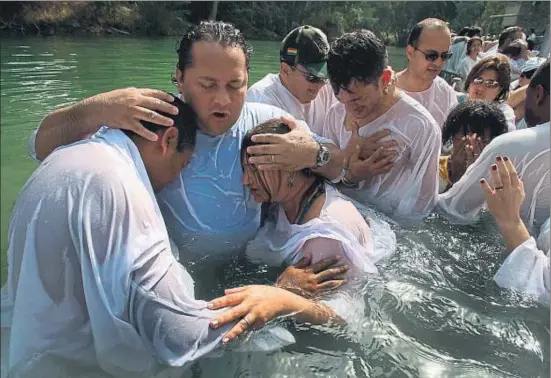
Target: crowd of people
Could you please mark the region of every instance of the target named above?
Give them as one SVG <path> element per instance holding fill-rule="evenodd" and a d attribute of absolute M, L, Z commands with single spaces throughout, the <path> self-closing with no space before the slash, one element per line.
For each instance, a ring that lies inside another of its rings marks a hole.
<path fill-rule="evenodd" d="M 427 18 L 411 29 L 406 50 L 408 65 L 401 73 L 391 70 L 386 45 L 369 29 L 347 32 L 330 44 L 322 30 L 306 24 L 291 31 L 281 43 L 279 74 L 270 73 L 249 88 L 250 49 L 241 32 L 229 23 L 209 20 L 189 28 L 178 45 L 174 80 L 176 95 L 153 89 L 125 88 L 99 94 L 48 114 L 29 139 L 29 153 L 41 163 L 24 186 L 13 208 L 8 245 L 8 279 L 2 291 L 2 337 L 9 340 L 7 371 L 14 376 L 78 376 L 91 372 L 125 376 L 150 376 L 164 367 L 184 366 L 230 342 L 276 348 L 294 340 L 283 327 L 266 324 L 283 315 L 308 324 L 346 324 L 349 313 L 347 307 L 359 282 L 378 273 L 377 263 L 395 253 L 396 239 L 390 227 L 375 215 L 366 220 L 350 199 L 383 213 L 401 223 L 418 222 L 434 211 L 456 223 L 474 223 L 485 208 L 493 215 L 508 248 L 507 258 L 494 276 L 497 284 L 549 303 L 549 220 L 550 200 L 549 59 L 529 58 L 524 47 L 526 37 L 519 27 L 505 29 L 496 44 L 482 42 L 480 28 L 467 28 L 454 38 L 446 22 Z M 186 269 L 187 262 L 200 258 L 235 255 L 243 251 L 253 261 L 281 267 L 281 273 L 274 285 L 253 285 L 227 289 L 222 297 L 207 301 L 196 299 L 193 279 Z M 440 76 L 445 68 L 459 73 L 463 81 L 461 94 Z M 246 332 L 263 328 L 251 338 L 235 341 Z M 270 343 L 258 340 L 269 333 Z"/>

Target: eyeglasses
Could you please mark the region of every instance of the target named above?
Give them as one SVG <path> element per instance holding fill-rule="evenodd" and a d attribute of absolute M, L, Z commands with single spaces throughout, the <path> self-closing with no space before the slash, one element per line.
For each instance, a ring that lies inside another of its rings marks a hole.
<path fill-rule="evenodd" d="M 421 50 L 416 47 L 414 47 L 414 49 L 422 53 L 427 61 L 431 61 L 432 62 L 436 61 L 439 57 L 444 61 L 445 61 L 452 57 L 453 53 L 452 53 L 448 51 L 440 53 L 438 51 L 432 50 L 425 52 Z"/>
<path fill-rule="evenodd" d="M 291 68 L 301 73 L 304 77 L 306 81 L 313 84 L 324 83 L 324 84 L 328 82 L 328 78 L 322 78 L 308 72 L 304 71 L 300 69 L 296 66 L 292 66 Z"/>
<path fill-rule="evenodd" d="M 485 80 L 479 76 L 472 81 L 472 84 L 477 86 L 482 84 L 487 88 L 491 89 L 498 88 L 500 85 L 498 81 L 492 80 Z"/>

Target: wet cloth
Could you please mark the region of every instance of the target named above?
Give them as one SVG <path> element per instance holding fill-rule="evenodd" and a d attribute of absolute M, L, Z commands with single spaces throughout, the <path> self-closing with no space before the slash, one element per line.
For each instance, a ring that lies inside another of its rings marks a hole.
<path fill-rule="evenodd" d="M 345 194 L 365 205 L 373 206 L 390 216 L 397 219 L 406 220 L 418 220 L 424 218 L 432 209 L 436 201 L 438 190 L 438 162 L 441 146 L 441 131 L 434 119 L 422 105 L 403 93 L 401 98 L 385 113 L 368 124 L 361 126 L 358 131 L 359 136 L 366 137 L 378 131 L 386 129 L 390 130 L 390 135 L 381 140 L 387 140 L 394 139 L 398 144 L 398 156 L 390 172 L 372 177 L 360 183 L 360 189 L 342 189 Z M 330 110 L 324 125 L 324 136 L 333 140 L 341 149 L 345 149 L 353 134 L 344 127 L 346 112 L 344 105 L 337 102 Z"/>
<path fill-rule="evenodd" d="M 499 286 L 516 290 L 523 294 L 533 296 L 540 302 L 548 306 L 551 287 L 550 256 L 550 219 L 548 219 L 541 228 L 539 236 L 537 240 L 533 237 L 521 244 L 510 253 L 494 277 L 494 279 Z"/>
<path fill-rule="evenodd" d="M 437 76 L 429 88 L 420 92 L 411 92 L 401 89 L 405 93 L 423 105 L 434 118 L 439 126 L 442 127 L 450 111 L 458 102 L 456 93 L 452 87 L 441 77 Z"/>
<path fill-rule="evenodd" d="M 281 82 L 279 75 L 273 74 L 268 74 L 249 88 L 247 92 L 247 101 L 268 104 L 283 109 L 297 119 L 304 121 L 315 134 L 321 134 L 325 117 L 331 106 L 337 101 L 329 84 L 323 86 L 314 100 L 306 104 L 302 104 Z"/>
<path fill-rule="evenodd" d="M 532 226 L 535 220 L 540 226 L 549 216 L 549 212 L 551 196 L 550 185 L 550 129 L 549 122 L 532 128 L 512 132 L 501 135 L 492 140 L 484 149 L 481 154 L 460 179 L 452 188 L 438 197 L 437 210 L 450 219 L 460 223 L 470 223 L 477 220 L 480 211 L 485 205 L 484 195 L 479 182 L 482 178 L 489 179 L 489 171 L 497 156 L 506 156 L 512 160 L 520 177 L 523 181 L 526 194 L 526 198 L 521 207 L 521 217 L 528 227 Z"/>
<path fill-rule="evenodd" d="M 276 266 L 283 264 L 295 264 L 305 256 L 303 249 L 306 243 L 318 243 L 307 250 L 311 255 L 313 263 L 335 255 L 342 255 L 344 263 L 349 265 L 350 269 L 347 273 L 347 283 L 338 290 L 345 293 L 326 298 L 328 304 L 340 316 L 345 319 L 349 317 L 347 313 L 348 309 L 342 302 L 343 296 L 351 296 L 354 286 L 369 274 L 378 274 L 376 263 L 392 254 L 396 246 L 396 239 L 394 233 L 390 228 L 387 223 L 374 217 L 369 220 L 370 226 L 351 202 L 331 185 L 325 184 L 326 198 L 319 216 L 303 224 L 290 224 L 281 205 L 273 204 L 270 210 L 271 217 L 259 231 L 257 235 L 247 246 L 247 257 L 254 261 Z"/>
<path fill-rule="evenodd" d="M 9 329 L 9 355 L 6 363 L 10 373 L 19 377 L 54 377 L 105 376 L 105 372 L 120 377 L 151 377 L 165 366 L 183 366 L 216 350 L 229 326 L 214 331 L 208 324 L 217 312 L 206 309 L 207 302 L 194 299 L 193 279 L 173 256 L 167 231 L 137 147 L 122 131 L 108 128 L 94 138 L 59 148 L 49 155 L 33 174 L 23 188 L 15 204 L 9 230 L 8 253 L 8 279 L 2 291 L 2 326 Z"/>

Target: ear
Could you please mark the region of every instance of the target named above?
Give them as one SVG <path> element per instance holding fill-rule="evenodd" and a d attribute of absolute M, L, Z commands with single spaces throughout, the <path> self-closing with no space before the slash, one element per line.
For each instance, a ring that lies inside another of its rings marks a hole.
<path fill-rule="evenodd" d="M 392 79 L 392 70 L 388 68 L 385 68 L 381 77 L 382 79 L 382 85 L 385 86 L 389 85 Z"/>
<path fill-rule="evenodd" d="M 413 58 L 413 54 L 415 50 L 412 45 L 407 45 L 406 50 L 406 55 L 408 60 L 412 60 Z"/>
<path fill-rule="evenodd" d="M 167 156 L 169 153 L 177 151 L 178 139 L 178 129 L 172 126 L 167 128 L 160 139 L 161 156 Z"/>
<path fill-rule="evenodd" d="M 178 68 L 176 68 L 175 75 L 177 82 L 178 88 L 179 88 L 179 92 L 182 93 L 182 91 L 180 90 L 183 86 L 184 79 L 184 75 L 183 71 Z"/>
<path fill-rule="evenodd" d="M 287 63 L 281 62 L 280 65 L 280 72 L 281 72 L 288 76 L 289 74 L 290 67 Z"/>
<path fill-rule="evenodd" d="M 537 85 L 535 89 L 536 89 L 536 94 L 535 101 L 537 106 L 541 106 L 545 103 L 547 98 L 547 94 L 545 90 L 542 85 Z"/>

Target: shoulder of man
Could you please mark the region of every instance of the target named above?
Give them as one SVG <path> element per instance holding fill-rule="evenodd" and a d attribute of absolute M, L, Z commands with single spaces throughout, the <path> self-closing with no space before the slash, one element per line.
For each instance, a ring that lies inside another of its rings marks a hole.
<path fill-rule="evenodd" d="M 403 92 L 401 101 L 403 101 L 402 107 L 403 107 L 403 114 L 407 115 L 407 122 L 415 124 L 414 128 L 411 124 L 408 128 L 413 128 L 420 132 L 428 131 L 430 133 L 436 133 L 439 137 L 441 132 L 437 122 L 428 110 L 420 103 L 415 99 L 404 93 Z M 397 110 L 401 112 L 402 110 Z"/>

